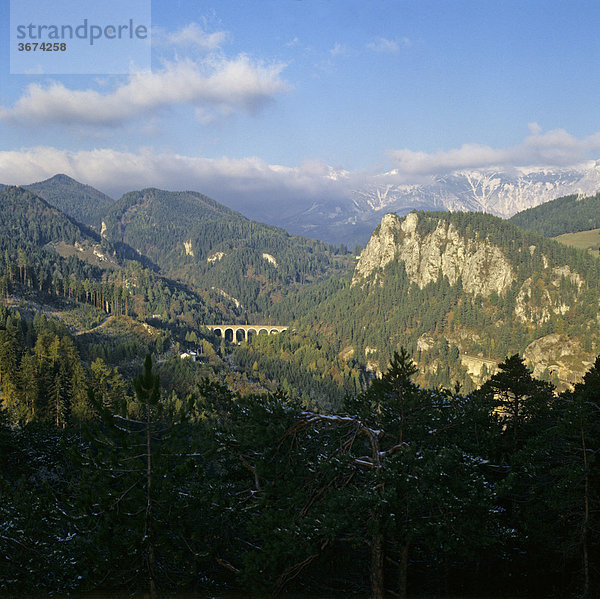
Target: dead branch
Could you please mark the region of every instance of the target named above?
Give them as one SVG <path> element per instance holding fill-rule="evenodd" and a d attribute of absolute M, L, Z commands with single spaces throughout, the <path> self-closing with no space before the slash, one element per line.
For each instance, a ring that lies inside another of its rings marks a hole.
<path fill-rule="evenodd" d="M 256 470 L 256 467 L 249 464 L 242 454 L 238 454 L 239 457 L 243 465 L 252 473 L 254 477 L 256 490 L 259 492 L 262 492 L 262 490 L 258 477 Z"/>
<path fill-rule="evenodd" d="M 229 562 L 228 561 L 218 557 L 215 558 L 215 559 L 217 563 L 226 569 L 236 574 L 240 574 L 240 570 L 234 566 Z"/>
<path fill-rule="evenodd" d="M 276 585 L 274 594 L 277 595 L 282 591 L 285 585 L 295 578 L 322 553 L 329 543 L 329 540 L 325 540 L 317 552 L 309 556 L 300 562 L 297 563 L 287 569 L 278 579 Z"/>

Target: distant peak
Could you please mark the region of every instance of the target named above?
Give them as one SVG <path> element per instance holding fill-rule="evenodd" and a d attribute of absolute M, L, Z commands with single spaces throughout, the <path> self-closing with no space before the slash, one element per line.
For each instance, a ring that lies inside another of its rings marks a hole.
<path fill-rule="evenodd" d="M 68 176 L 68 175 L 61 173 L 59 173 L 48 179 L 47 181 L 66 182 L 77 182 L 73 178 Z"/>

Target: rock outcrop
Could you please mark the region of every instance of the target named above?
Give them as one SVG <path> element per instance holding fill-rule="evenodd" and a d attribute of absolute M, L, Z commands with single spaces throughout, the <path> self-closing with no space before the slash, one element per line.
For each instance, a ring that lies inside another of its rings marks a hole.
<path fill-rule="evenodd" d="M 593 354 L 584 352 L 579 342 L 559 334 L 553 333 L 536 340 L 529 344 L 523 353 L 523 359 L 532 367 L 534 377 L 540 377 L 543 373 L 555 374 L 561 384 L 559 388 L 564 388 L 580 381 L 593 364 L 594 360 Z"/>
<path fill-rule="evenodd" d="M 380 225 L 361 254 L 351 283 L 355 285 L 364 281 L 374 273 L 377 278 L 381 269 L 394 260 L 403 261 L 408 278 L 421 288 L 442 276 L 446 277 L 451 284 L 455 284 L 460 277 L 464 291 L 476 295 L 488 296 L 494 291 L 500 295 L 509 288 L 515 277 L 512 267 L 499 247 L 490 243 L 487 239 L 468 239 L 461 235 L 452 224 L 443 220 L 439 221 L 434 231 L 423 235 L 418 230 L 418 214 L 412 213 L 401 219 L 396 215 L 391 213 L 384 216 Z"/>
<path fill-rule="evenodd" d="M 530 277 L 523 282 L 516 297 L 514 311 L 516 318 L 525 324 L 529 323 L 542 324 L 550 320 L 552 315 L 565 315 L 571 307 L 565 300 L 560 291 L 561 281 L 564 277 L 576 290 L 577 297 L 585 281 L 578 273 L 572 271 L 568 265 L 552 268 L 547 286 L 541 278 Z M 537 291 L 539 298 L 534 302 L 530 301 Z M 547 270 L 547 259 L 544 263 Z"/>

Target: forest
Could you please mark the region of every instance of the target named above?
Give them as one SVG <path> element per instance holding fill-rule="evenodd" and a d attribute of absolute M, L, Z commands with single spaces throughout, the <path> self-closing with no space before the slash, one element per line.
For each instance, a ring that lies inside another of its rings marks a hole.
<path fill-rule="evenodd" d="M 565 196 L 518 213 L 511 218 L 510 222 L 522 228 L 550 237 L 555 237 L 562 234 L 589 230 L 600 228 L 600 193 L 593 196 L 583 198 L 578 195 Z"/>
<path fill-rule="evenodd" d="M 518 354 L 507 357 L 488 381 L 468 394 L 457 388 L 423 388 L 414 382 L 416 366 L 404 348 L 395 353 L 381 378 L 372 379 L 364 391 L 348 392 L 336 410 L 305 406 L 282 391 L 236 390 L 213 377 L 200 379 L 185 395 L 169 392 L 150 353 L 135 377 L 127 378 L 98 358 L 86 366 L 69 334 L 60 324 L 44 318 L 29 322 L 3 307 L 0 322 L 0 382 L 4 399 L 0 427 L 0 591 L 17 596 L 43 592 L 146 590 L 152 597 L 163 591 L 221 591 L 230 589 L 266 596 L 296 592 L 325 596 L 363 592 L 375 598 L 421 595 L 598 596 L 599 537 L 600 357 L 574 389 L 558 394 L 551 383 L 534 378 Z"/>
<path fill-rule="evenodd" d="M 350 283 L 355 257 L 346 250 L 248 220 L 200 193 L 150 190 L 128 194 L 102 212 L 103 199 L 91 188 L 74 190 L 72 180 L 56 179 L 34 191 L 64 206 L 104 233 L 89 228 L 29 191 L 7 186 L 0 194 L 0 593 L 14 597 L 82 592 L 190 592 L 274 596 L 294 593 L 319 597 L 359 594 L 373 597 L 452 596 L 595 597 L 600 591 L 599 519 L 600 365 L 597 320 L 600 272 L 596 258 L 485 215 L 419 213 L 419 233 L 426 236 L 446 221 L 469 243 L 497 244 L 514 271 L 514 283 L 504 293 L 474 294 L 442 275 L 420 287 L 396 259 L 357 286 Z M 587 370 L 570 386 L 547 370 L 536 376 L 527 367 L 523 349 L 548 334 L 557 334 L 564 349 L 570 343 Z M 256 336 L 236 346 L 214 336 L 203 324 L 252 321 L 289 324 L 288 334 Z M 498 365 L 473 378 L 461 358 L 468 354 Z M 197 352 L 198 362 L 181 358 L 189 349 Z"/>
<path fill-rule="evenodd" d="M 555 241 L 526 231 L 490 215 L 459 213 L 418 213 L 418 233 L 423 239 L 444 227 L 452 227 L 464 244 L 482 247 L 486 244 L 501 248 L 502 256 L 512 273 L 512 282 L 500 294 L 494 290 L 487 295 L 470 291 L 459 276 L 453 283 L 440 272 L 426 283 L 420 284 L 407 271 L 406 263 L 398 258 L 375 270 L 357 284 L 343 283 L 316 303 L 310 295 L 298 296 L 301 307 L 295 308 L 301 329 L 319 332 L 320 338 L 341 349 L 348 347 L 355 349 L 354 359 L 362 363 L 370 362 L 372 369 L 382 371 L 389 362 L 393 351 L 401 345 L 408 349 L 419 367 L 418 382 L 425 386 L 452 386 L 457 380 L 468 392 L 482 382 L 468 373 L 460 357 L 475 356 L 499 362 L 508 354 L 517 352 L 524 354 L 529 345 L 548 335 L 561 335 L 562 340 L 577 340 L 573 360 L 591 361 L 600 346 L 597 322 L 597 306 L 600 299 L 600 273 L 598 260 L 582 251 L 562 245 Z M 481 273 L 478 280 L 491 279 L 495 276 L 491 262 L 490 271 Z M 558 380 L 549 369 L 543 376 L 557 385 Z M 402 244 L 398 238 L 396 248 Z"/>

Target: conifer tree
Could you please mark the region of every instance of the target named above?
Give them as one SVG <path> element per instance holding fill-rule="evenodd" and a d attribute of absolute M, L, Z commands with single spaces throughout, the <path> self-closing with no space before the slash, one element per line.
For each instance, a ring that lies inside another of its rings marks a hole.
<path fill-rule="evenodd" d="M 506 563 L 499 562 L 499 568 L 507 567 L 506 575 L 517 581 L 529 570 L 533 571 L 540 559 L 539 550 L 532 541 L 533 537 L 527 530 L 543 502 L 538 491 L 544 478 L 543 463 L 539 461 L 539 451 L 541 440 L 552 425 L 551 409 L 555 401 L 554 388 L 550 383 L 536 379 L 519 355 L 515 353 L 498 366 L 499 371 L 486 382 L 476 394 L 492 408 L 495 436 L 489 436 L 489 456 L 498 467 L 494 484 L 500 507 L 500 523 L 503 537 L 501 541 L 507 558 Z"/>
<path fill-rule="evenodd" d="M 87 427 L 91 447 L 82 464 L 84 478 L 81 483 L 79 501 L 97 546 L 95 567 L 116 585 L 129 583 L 145 586 L 151 596 L 156 596 L 156 549 L 161 529 L 155 523 L 159 517 L 156 500 L 161 492 L 161 476 L 156 475 L 163 467 L 161 452 L 165 434 L 170 429 L 160 399 L 159 376 L 154 373 L 151 355 L 146 355 L 143 371 L 134 379 L 135 399 L 126 415 L 117 414 L 90 390 L 91 400 L 102 419 L 101 425 Z"/>
<path fill-rule="evenodd" d="M 597 567 L 600 551 L 597 532 L 600 528 L 600 519 L 598 515 L 600 507 L 600 355 L 594 365 L 585 375 L 582 382 L 576 384 L 574 390 L 563 394 L 557 410 L 558 414 L 556 427 L 552 432 L 552 460 L 551 465 L 555 492 L 549 496 L 549 507 L 560 514 L 559 522 L 564 525 L 558 534 L 564 557 L 578 555 L 581 593 L 584 598 L 595 596 L 600 586 L 600 572 Z"/>

